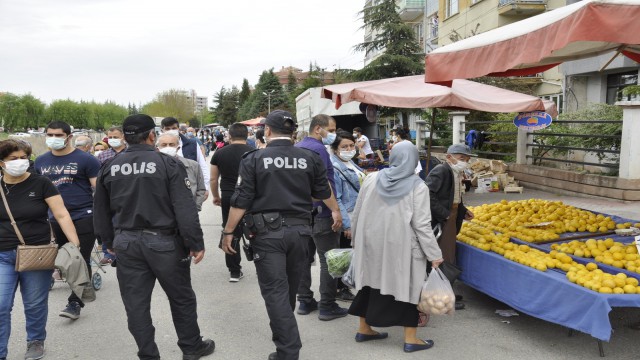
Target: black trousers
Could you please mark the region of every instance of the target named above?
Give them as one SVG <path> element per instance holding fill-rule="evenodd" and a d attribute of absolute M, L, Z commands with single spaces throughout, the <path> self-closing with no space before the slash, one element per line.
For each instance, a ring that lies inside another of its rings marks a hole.
<path fill-rule="evenodd" d="M 264 235 L 259 235 L 253 243 L 254 253 L 254 261 L 257 271 L 258 281 L 268 314 L 274 342 L 276 346 L 279 360 L 299 360 L 299 351 L 302 346 L 294 313 L 296 294 L 303 268 L 308 262 L 308 243 L 311 238 L 311 226 L 299 225 L 289 227 L 285 226 L 276 231 L 271 231 Z"/>
<path fill-rule="evenodd" d="M 160 354 L 154 339 L 155 331 L 150 312 L 151 295 L 157 279 L 168 298 L 174 325 L 178 338 L 178 345 L 183 353 L 192 353 L 200 348 L 202 341 L 197 320 L 197 308 L 196 297 L 191 285 L 190 268 L 190 261 L 186 260 L 187 252 L 175 235 L 154 234 L 143 231 L 123 231 L 117 230 L 113 244 L 118 258 L 117 275 L 122 299 L 126 310 L 129 330 L 133 336 L 139 349 L 138 354 L 139 359 L 160 359 Z"/>
<path fill-rule="evenodd" d="M 73 221 L 80 243 L 80 253 L 87 264 L 88 274 L 90 279 L 92 274 L 91 261 L 90 257 L 94 247 L 95 239 L 93 224 L 93 216 L 89 216 Z M 69 242 L 63 231 L 58 223 L 52 220 L 51 225 L 59 248 L 60 247 Z M 79 303 L 82 308 L 84 304 L 80 298 L 72 291 L 68 298 L 68 302 L 74 301 Z"/>
<path fill-rule="evenodd" d="M 225 253 L 225 261 L 230 273 L 235 274 L 240 273 L 242 268 L 240 264 L 241 262 L 240 240 L 242 235 L 241 228 L 239 224 L 234 230 L 234 238 L 232 242 L 233 247 L 237 254 L 230 255 Z M 227 194 L 223 194 L 221 197 L 221 202 L 222 216 L 223 222 L 222 224 L 223 230 L 226 225 L 228 219 L 230 208 L 230 201 L 232 193 Z"/>

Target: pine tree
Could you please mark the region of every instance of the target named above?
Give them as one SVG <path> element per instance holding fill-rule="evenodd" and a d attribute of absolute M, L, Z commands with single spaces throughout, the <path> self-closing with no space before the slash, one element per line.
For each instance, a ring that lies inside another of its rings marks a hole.
<path fill-rule="evenodd" d="M 241 90 L 240 90 L 238 103 L 239 107 L 243 105 L 249 97 L 251 94 L 251 92 L 248 80 L 245 78 L 242 83 Z"/>

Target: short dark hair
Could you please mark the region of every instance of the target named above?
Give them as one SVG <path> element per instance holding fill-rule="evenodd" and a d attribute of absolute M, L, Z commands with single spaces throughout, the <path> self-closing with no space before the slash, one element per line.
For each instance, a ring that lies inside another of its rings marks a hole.
<path fill-rule="evenodd" d="M 230 138 L 233 140 L 246 140 L 248 137 L 248 129 L 246 125 L 239 123 L 235 123 L 231 125 L 230 125 L 228 130 Z"/>
<path fill-rule="evenodd" d="M 110 127 L 107 131 L 108 132 L 112 132 L 117 131 L 124 135 L 124 134 L 123 130 L 121 126 L 114 126 Z"/>
<path fill-rule="evenodd" d="M 14 152 L 21 150 L 25 152 L 27 156 L 31 156 L 32 150 L 31 145 L 27 142 L 23 140 L 8 139 L 0 142 L 0 160 L 4 161 L 4 159 Z"/>
<path fill-rule="evenodd" d="M 335 121 L 332 117 L 324 114 L 319 114 L 315 116 L 312 119 L 311 123 L 310 123 L 308 132 L 311 133 L 316 126 L 318 126 L 323 127 L 323 128 L 328 126 L 331 120 Z"/>
<path fill-rule="evenodd" d="M 396 130 L 396 135 L 399 137 L 403 140 L 411 140 L 411 137 L 409 132 L 402 128 L 400 128 Z"/>
<path fill-rule="evenodd" d="M 260 140 L 260 142 L 265 143 L 264 134 L 264 129 L 260 128 L 255 132 L 255 136 L 257 140 Z"/>
<path fill-rule="evenodd" d="M 224 135 L 222 134 L 217 134 L 216 137 L 216 142 L 223 142 L 224 140 Z"/>
<path fill-rule="evenodd" d="M 268 127 L 270 128 L 273 135 L 279 136 L 283 136 L 291 137 L 294 132 L 294 130 L 293 129 L 289 130 L 272 127 L 268 126 L 270 125 L 265 125 L 265 128 Z"/>
<path fill-rule="evenodd" d="M 129 145 L 138 144 L 144 143 L 149 137 L 152 132 L 156 133 L 154 129 L 152 129 L 141 133 L 130 135 L 126 135 L 124 136 L 125 140 Z"/>
<path fill-rule="evenodd" d="M 344 139 L 350 140 L 354 142 L 355 144 L 355 139 L 352 134 L 346 131 L 342 130 L 336 132 L 336 138 L 332 144 L 331 143 L 331 147 L 334 151 L 338 149 L 339 147 L 340 142 Z"/>
<path fill-rule="evenodd" d="M 164 128 L 169 126 L 178 125 L 179 125 L 179 122 L 176 118 L 172 117 L 165 117 L 161 122 L 161 127 Z"/>
<path fill-rule="evenodd" d="M 355 127 L 353 130 L 354 132 L 363 133 L 362 129 L 359 127 Z"/>
<path fill-rule="evenodd" d="M 55 120 L 46 125 L 45 132 L 49 129 L 62 129 L 63 131 L 66 135 L 70 135 L 71 133 L 71 128 L 69 124 L 63 121 Z"/>

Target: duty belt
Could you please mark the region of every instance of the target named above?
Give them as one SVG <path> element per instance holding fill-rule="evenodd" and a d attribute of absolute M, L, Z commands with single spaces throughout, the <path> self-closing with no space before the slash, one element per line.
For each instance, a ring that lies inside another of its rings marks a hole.
<path fill-rule="evenodd" d="M 310 221 L 308 219 L 296 218 L 283 218 L 282 221 L 282 225 L 285 226 L 308 225 L 310 225 Z"/>
<path fill-rule="evenodd" d="M 175 235 L 177 231 L 170 229 L 120 229 L 121 232 L 132 233 L 144 233 L 154 235 Z"/>

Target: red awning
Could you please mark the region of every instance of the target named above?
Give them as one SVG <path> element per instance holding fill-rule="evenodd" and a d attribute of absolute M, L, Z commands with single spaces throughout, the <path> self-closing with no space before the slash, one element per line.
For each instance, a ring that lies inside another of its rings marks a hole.
<path fill-rule="evenodd" d="M 585 0 L 535 16 L 441 47 L 426 55 L 425 66 L 425 81 L 435 83 L 458 79 L 474 78 L 487 75 L 492 76 L 518 76 L 534 74 L 547 70 L 563 62 L 587 58 L 618 51 L 636 61 L 640 61 L 640 0 Z"/>

